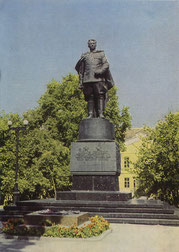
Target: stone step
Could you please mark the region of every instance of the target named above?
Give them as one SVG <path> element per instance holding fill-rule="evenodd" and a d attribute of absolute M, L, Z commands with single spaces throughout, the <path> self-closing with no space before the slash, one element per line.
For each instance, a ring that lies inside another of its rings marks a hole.
<path fill-rule="evenodd" d="M 17 206 L 19 207 L 23 206 L 38 207 L 36 206 L 43 207 L 47 207 L 45 208 L 52 206 L 56 207 L 67 206 L 90 207 L 94 207 L 117 208 L 115 207 L 122 208 L 150 208 L 163 209 L 164 207 L 162 203 L 150 202 L 146 203 L 145 201 L 144 203 L 139 201 L 138 202 L 134 201 L 134 202 L 130 200 L 126 202 L 120 201 L 100 201 L 80 200 L 52 200 L 54 201 L 46 200 L 31 200 L 29 201 L 23 201 L 17 202 Z M 5 209 L 6 210 L 7 210 L 12 207 L 10 206 L 6 206 Z"/>
<path fill-rule="evenodd" d="M 162 225 L 175 226 L 179 226 L 179 220 L 174 220 L 170 219 L 172 220 L 164 219 L 141 219 L 135 218 L 137 219 L 133 218 L 135 219 L 129 218 L 106 218 L 106 219 L 109 223 L 128 224 L 135 224 L 152 225 Z"/>
<path fill-rule="evenodd" d="M 62 205 L 64 206 L 53 207 L 55 206 L 20 206 L 16 207 L 16 210 L 10 208 L 6 209 L 6 212 L 11 213 L 21 212 L 25 213 L 26 211 L 27 213 L 30 212 L 45 209 L 49 208 L 55 211 L 62 210 L 79 210 L 82 212 L 97 212 L 106 213 L 110 212 L 119 213 L 142 213 L 161 214 L 173 214 L 174 212 L 174 210 L 170 209 L 142 208 L 116 208 L 100 207 L 92 206 L 94 207 L 88 206 L 68 206 Z M 1 216 L 1 212 L 0 214 Z"/>
<path fill-rule="evenodd" d="M 11 214 L 17 214 L 22 213 L 24 214 L 40 210 L 50 209 L 53 211 L 58 211 L 67 210 L 65 211 L 72 210 L 78 210 L 82 212 L 92 212 L 107 213 L 111 212 L 112 213 L 128 213 L 149 214 L 164 214 L 173 215 L 174 213 L 174 211 L 173 210 L 161 209 L 145 209 L 147 208 L 141 209 L 136 208 L 129 209 L 121 208 L 109 208 L 111 209 L 106 208 L 82 207 L 68 206 L 65 206 L 61 207 L 22 207 L 12 211 L 11 210 L 5 211 L 6 213 Z M 0 216 L 4 214 L 5 213 L 1 213 Z"/>
<path fill-rule="evenodd" d="M 105 213 L 111 212 L 118 213 L 144 213 L 161 214 L 171 214 L 171 216 L 174 212 L 174 210 L 165 209 L 145 208 L 112 208 L 108 209 L 110 208 L 94 207 L 96 208 L 84 207 L 79 207 L 80 211 L 96 212 Z"/>
<path fill-rule="evenodd" d="M 110 218 L 119 218 L 119 219 L 123 218 L 142 219 L 172 219 L 179 220 L 179 217 L 177 215 L 171 214 L 155 214 L 139 213 L 107 213 L 91 212 L 90 215 L 93 216 L 98 215 L 103 216 L 105 219 Z"/>
<path fill-rule="evenodd" d="M 64 207 L 66 206 L 56 207 L 50 206 L 48 208 L 54 211 L 67 210 L 79 210 L 82 212 L 89 212 L 91 216 L 94 215 L 101 215 L 105 218 L 109 217 L 114 218 L 152 218 L 156 219 L 159 218 L 174 219 L 178 219 L 178 216 L 174 215 L 174 210 L 170 209 L 156 209 L 148 208 L 150 209 L 145 208 L 141 209 L 137 208 L 118 208 L 114 209 L 90 207 L 76 207 L 72 206 Z M 7 210 L 3 212 L 3 211 L 0 212 L 0 216 L 5 215 L 9 215 L 7 216 L 13 217 L 17 215 L 22 215 L 35 211 L 44 209 L 48 209 L 47 208 L 46 206 L 41 207 L 37 206 L 26 206 L 24 207 L 20 206 L 22 207 L 17 207 L 15 211 L 14 207 L 10 208 L 7 212 Z"/>
<path fill-rule="evenodd" d="M 0 213 L 0 217 L 6 215 L 6 214 L 9 215 L 16 215 L 25 214 L 30 212 L 32 211 L 26 211 L 16 210 L 12 211 L 14 210 L 10 211 L 1 211 Z"/>
<path fill-rule="evenodd" d="M 0 221 L 7 221 L 7 220 L 12 218 L 14 219 L 18 218 L 16 219 L 20 218 L 23 218 L 24 215 L 22 214 L 18 214 L 10 215 L 12 214 L 8 215 L 10 214 L 5 214 L 0 216 Z"/>
<path fill-rule="evenodd" d="M 131 199 L 132 198 L 132 194 L 130 193 L 123 193 L 116 191 L 74 191 L 76 190 L 72 191 L 57 192 L 57 200 L 87 200 L 85 199 L 92 201 L 127 201 Z"/>
<path fill-rule="evenodd" d="M 14 211 L 15 209 L 16 211 L 17 207 L 16 205 L 6 205 L 8 206 L 4 206 L 3 211 L 6 209 L 10 209 Z"/>

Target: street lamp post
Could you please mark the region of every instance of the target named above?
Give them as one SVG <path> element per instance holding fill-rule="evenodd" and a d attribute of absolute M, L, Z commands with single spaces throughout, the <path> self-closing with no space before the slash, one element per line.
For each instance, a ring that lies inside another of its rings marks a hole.
<path fill-rule="evenodd" d="M 19 131 L 21 130 L 25 130 L 28 124 L 28 122 L 29 121 L 25 120 L 23 121 L 24 125 L 23 127 L 17 126 L 19 127 L 12 127 L 12 121 L 8 121 L 8 125 L 10 130 L 14 130 L 16 135 L 16 163 L 15 180 L 15 184 L 13 194 L 13 203 L 16 204 L 18 200 L 19 202 L 20 197 L 20 193 L 18 188 L 18 184 L 17 180 L 19 168 L 19 159 L 18 155 L 19 151 Z"/>

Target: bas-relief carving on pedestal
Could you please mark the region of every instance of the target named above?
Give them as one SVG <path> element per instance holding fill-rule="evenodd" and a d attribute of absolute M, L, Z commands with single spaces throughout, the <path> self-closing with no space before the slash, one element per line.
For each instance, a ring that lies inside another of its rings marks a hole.
<path fill-rule="evenodd" d="M 120 151 L 117 145 L 114 141 L 108 142 L 103 141 L 101 142 L 80 142 L 72 143 L 71 150 L 71 157 L 70 168 L 72 175 L 77 175 L 75 174 L 81 175 L 91 175 L 95 174 L 102 175 L 115 175 L 120 174 Z"/>
<path fill-rule="evenodd" d="M 76 159 L 79 161 L 88 161 L 92 160 L 103 161 L 108 159 L 112 156 L 107 152 L 109 151 L 104 151 L 102 150 L 98 147 L 96 147 L 96 150 L 92 151 L 90 151 L 88 147 L 83 147 L 85 148 L 79 148 L 78 153 L 76 155 Z"/>

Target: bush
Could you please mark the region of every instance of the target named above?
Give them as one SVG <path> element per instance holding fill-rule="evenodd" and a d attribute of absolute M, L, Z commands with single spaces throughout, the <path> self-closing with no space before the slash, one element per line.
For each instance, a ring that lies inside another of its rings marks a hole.
<path fill-rule="evenodd" d="M 23 219 L 10 219 L 6 222 L 2 222 L 3 226 L 1 229 L 4 233 L 11 235 L 19 235 L 28 236 L 26 235 L 33 236 L 40 236 L 44 233 L 45 229 L 44 226 L 38 227 L 27 227 L 24 223 Z"/>

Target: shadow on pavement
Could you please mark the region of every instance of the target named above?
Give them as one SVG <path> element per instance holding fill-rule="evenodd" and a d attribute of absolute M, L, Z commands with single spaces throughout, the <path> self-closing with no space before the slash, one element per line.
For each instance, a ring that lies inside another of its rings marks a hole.
<path fill-rule="evenodd" d="M 16 236 L 15 238 L 9 237 L 3 234 L 0 234 L 0 251 L 5 252 L 19 252 L 26 247 L 32 245 L 34 245 L 36 241 L 28 240 L 28 238 L 26 239 L 21 239 L 21 237 Z"/>

